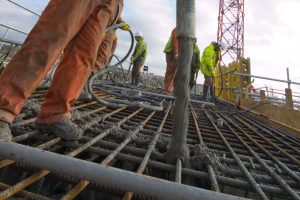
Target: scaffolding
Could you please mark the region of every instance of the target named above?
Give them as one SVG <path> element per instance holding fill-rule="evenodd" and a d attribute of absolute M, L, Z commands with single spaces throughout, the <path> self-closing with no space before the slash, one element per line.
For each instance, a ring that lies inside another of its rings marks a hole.
<path fill-rule="evenodd" d="M 226 49 L 223 53 L 222 51 L 221 60 L 223 66 L 229 63 L 234 61 L 238 61 L 239 59 L 244 57 L 244 15 L 245 17 L 244 8 L 244 0 L 220 0 L 219 8 L 218 27 L 218 36 L 217 41 L 226 43 Z"/>

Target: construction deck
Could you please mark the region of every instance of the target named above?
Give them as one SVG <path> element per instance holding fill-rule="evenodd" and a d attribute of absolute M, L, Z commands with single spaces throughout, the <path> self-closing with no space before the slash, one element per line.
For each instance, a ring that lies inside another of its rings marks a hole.
<path fill-rule="evenodd" d="M 246 198 L 259 199 L 266 197 L 273 200 L 282 199 L 299 199 L 300 184 L 300 139 L 293 136 L 284 129 L 278 128 L 256 118 L 251 114 L 242 112 L 225 103 L 219 103 L 214 107 L 203 107 L 199 104 L 194 103 L 189 106 L 191 111 L 188 138 L 191 159 L 189 168 L 182 167 L 180 162 L 175 165 L 167 164 L 164 156 L 169 142 L 172 137 L 172 101 L 155 97 L 164 104 L 164 111 L 157 112 L 136 108 L 119 108 L 113 109 L 102 106 L 94 102 L 88 103 L 77 102 L 73 108 L 73 120 L 78 124 L 86 129 L 84 137 L 77 142 L 67 142 L 49 133 L 40 134 L 35 129 L 34 122 L 46 90 L 40 90 L 33 95 L 25 106 L 22 113 L 12 127 L 14 137 L 13 142 L 99 164 L 132 172 L 205 189 Z M 26 164 L 2 158 L 0 162 L 0 197 L 6 198 L 10 197 L 30 199 L 76 199 L 129 199 L 133 195 L 133 199 L 156 199 L 143 194 L 134 194 L 109 186 L 92 183 L 61 173 L 54 173 Z M 215 122 L 221 117 L 224 121 L 223 127 L 219 128 Z M 106 96 L 99 91 L 98 95 Z M 156 93 L 154 89 L 148 91 Z"/>

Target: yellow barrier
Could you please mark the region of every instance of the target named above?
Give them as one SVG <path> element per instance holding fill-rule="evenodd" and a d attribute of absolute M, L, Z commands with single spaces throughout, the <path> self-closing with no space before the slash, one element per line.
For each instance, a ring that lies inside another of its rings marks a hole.
<path fill-rule="evenodd" d="M 238 90 L 239 91 L 245 91 L 246 87 L 251 83 L 251 78 L 249 77 L 243 77 L 239 75 L 235 75 L 234 72 L 226 74 L 226 72 L 229 72 L 235 70 L 238 72 L 246 74 L 251 74 L 250 58 L 245 59 L 243 58 L 238 61 L 229 64 L 228 67 L 223 66 L 221 68 L 223 76 L 223 89 L 222 93 L 219 98 L 223 99 L 227 101 L 234 102 L 236 98 Z M 215 77 L 216 95 L 219 95 L 221 91 L 222 85 L 222 81 L 220 75 L 221 75 L 219 69 L 216 69 L 215 73 Z"/>

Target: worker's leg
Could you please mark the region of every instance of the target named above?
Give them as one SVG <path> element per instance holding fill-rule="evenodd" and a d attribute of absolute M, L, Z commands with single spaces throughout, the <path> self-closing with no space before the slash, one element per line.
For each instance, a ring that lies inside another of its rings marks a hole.
<path fill-rule="evenodd" d="M 192 65 L 191 69 L 190 80 L 189 84 L 190 86 L 191 91 L 192 89 L 196 83 L 195 76 L 196 71 Z"/>
<path fill-rule="evenodd" d="M 42 106 L 38 121 L 38 123 L 49 124 L 55 123 L 65 116 L 68 116 L 71 109 L 71 104 L 75 103 L 87 80 L 94 66 L 97 54 L 98 48 L 103 39 L 104 35 L 103 34 L 110 19 L 110 14 L 102 10 L 96 9 L 77 35 L 72 40 L 68 45 L 64 52 L 64 56 L 59 66 L 58 67 L 54 77 L 53 83 L 46 96 L 45 102 Z"/>
<path fill-rule="evenodd" d="M 135 81 L 134 85 L 138 85 L 140 81 L 139 78 L 140 80 L 140 71 L 141 69 L 144 64 L 144 60 L 143 58 L 139 58 L 134 64 L 133 69 L 133 73 L 132 71 L 134 78 L 135 76 Z"/>
<path fill-rule="evenodd" d="M 212 75 L 211 79 L 210 94 L 212 103 L 213 101 L 214 103 L 216 99 L 215 94 L 215 89 L 214 78 Z"/>
<path fill-rule="evenodd" d="M 110 32 L 106 33 L 100 46 L 99 47 L 97 56 L 96 63 L 95 65 L 97 69 L 101 70 L 105 68 L 105 67 L 108 63 L 110 59 L 112 51 L 113 43 L 114 33 L 116 31 L 108 31 Z"/>
<path fill-rule="evenodd" d="M 208 90 L 212 85 L 212 76 L 208 76 L 204 75 L 205 81 L 204 80 L 203 93 L 203 100 L 207 101 L 208 91 Z"/>
<path fill-rule="evenodd" d="M 136 76 L 136 71 L 137 67 L 134 63 L 133 65 L 131 75 L 132 78 L 131 85 L 136 85 L 136 81 L 137 77 Z"/>
<path fill-rule="evenodd" d="M 132 85 L 136 85 L 137 75 L 137 69 L 138 67 L 136 63 L 133 64 L 132 73 Z"/>
<path fill-rule="evenodd" d="M 173 55 L 174 54 L 166 54 L 167 67 L 165 77 L 164 86 L 164 90 L 165 94 L 169 94 L 168 95 L 172 94 L 172 92 L 174 88 L 174 80 L 176 72 L 176 68 L 177 64 L 175 59 Z"/>
<path fill-rule="evenodd" d="M 115 32 L 114 30 L 105 34 L 105 36 L 99 47 L 96 60 L 95 65 L 93 69 L 93 72 L 96 72 L 98 70 L 103 70 L 111 60 L 111 52 L 113 43 L 114 33 Z M 80 94 L 77 100 L 78 101 L 89 102 L 93 101 L 92 95 L 88 92 L 87 85 L 86 85 Z M 106 75 L 103 75 L 103 79 L 108 79 L 108 74 L 104 74 Z"/>
<path fill-rule="evenodd" d="M 135 85 L 135 76 L 134 75 L 135 65 L 133 65 L 131 75 L 132 78 L 131 85 Z"/>
<path fill-rule="evenodd" d="M 204 101 L 207 101 L 208 89 L 210 88 L 208 86 L 204 84 L 203 87 L 203 96 L 202 97 Z"/>
<path fill-rule="evenodd" d="M 99 1 L 83 0 L 61 1 L 57 1 L 51 0 L 37 23 L 27 38 L 19 52 L 14 57 L 0 77 L 0 120 L 11 123 L 19 113 L 25 101 L 37 87 L 50 69 L 59 55 L 68 43 L 77 33 L 99 3 Z"/>

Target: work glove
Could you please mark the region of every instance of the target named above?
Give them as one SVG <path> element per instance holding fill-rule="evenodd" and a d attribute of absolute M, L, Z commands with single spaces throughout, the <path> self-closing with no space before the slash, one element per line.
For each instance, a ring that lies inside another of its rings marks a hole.
<path fill-rule="evenodd" d="M 124 21 L 122 21 L 119 23 L 125 25 L 119 29 L 121 29 L 125 31 L 129 31 L 131 27 L 130 26 L 129 24 Z"/>

